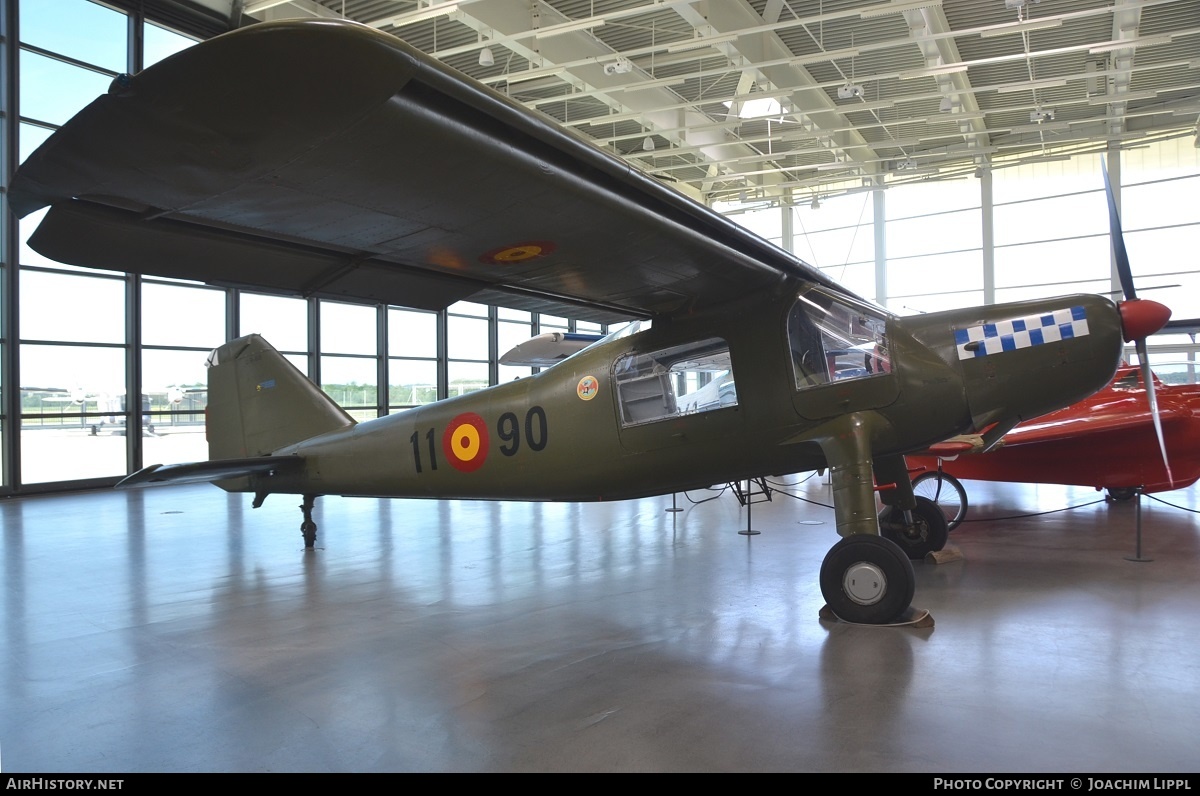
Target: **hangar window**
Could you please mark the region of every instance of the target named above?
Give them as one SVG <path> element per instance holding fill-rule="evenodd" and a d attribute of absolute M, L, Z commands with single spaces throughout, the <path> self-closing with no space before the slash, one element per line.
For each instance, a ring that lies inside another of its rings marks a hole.
<path fill-rule="evenodd" d="M 438 314 L 433 312 L 414 310 L 393 306 L 388 308 L 387 317 L 388 351 L 388 409 L 390 413 L 438 401 Z"/>
<path fill-rule="evenodd" d="M 630 426 L 675 417 L 738 406 L 737 396 L 728 344 L 719 337 L 699 341 L 643 354 L 627 354 L 616 361 L 614 372 L 623 425 Z"/>
<path fill-rule="evenodd" d="M 877 376 L 889 372 L 891 368 L 886 331 L 886 320 L 881 310 L 815 286 L 801 292 L 788 317 L 787 331 L 796 389 L 803 389 L 839 381 Z"/>

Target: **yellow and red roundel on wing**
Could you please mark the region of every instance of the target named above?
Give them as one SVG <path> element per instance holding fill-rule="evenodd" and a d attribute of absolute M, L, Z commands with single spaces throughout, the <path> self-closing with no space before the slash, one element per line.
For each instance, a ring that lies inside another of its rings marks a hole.
<path fill-rule="evenodd" d="M 447 426 L 442 441 L 444 453 L 452 466 L 461 472 L 473 472 L 482 466 L 487 456 L 489 445 L 489 438 L 486 424 L 482 417 L 474 413 L 463 413 L 452 419 Z"/>
<path fill-rule="evenodd" d="M 547 256 L 555 251 L 556 245 L 550 241 L 527 241 L 501 247 L 490 251 L 479 257 L 479 261 L 490 264 L 512 264 L 540 258 Z"/>

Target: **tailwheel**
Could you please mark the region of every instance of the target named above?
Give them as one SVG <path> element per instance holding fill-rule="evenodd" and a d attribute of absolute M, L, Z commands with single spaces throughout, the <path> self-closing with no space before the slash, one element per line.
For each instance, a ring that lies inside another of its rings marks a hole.
<path fill-rule="evenodd" d="M 863 533 L 842 538 L 826 555 L 820 570 L 820 584 L 823 597 L 834 614 L 843 621 L 860 624 L 885 624 L 900 617 L 909 607 L 915 592 L 915 574 L 910 560 L 898 545 L 882 537 Z"/>
<path fill-rule="evenodd" d="M 910 511 L 911 521 L 906 519 L 904 510 L 897 507 L 885 507 L 879 516 L 880 533 L 885 538 L 899 545 L 911 560 L 922 560 L 928 553 L 942 550 L 948 539 L 948 524 L 945 514 L 939 505 L 926 497 L 916 496 L 916 507 Z"/>
<path fill-rule="evenodd" d="M 303 502 L 300 507 L 303 513 L 304 518 L 301 526 L 301 530 L 306 549 L 310 549 L 314 547 L 317 533 L 317 525 L 312 519 L 312 513 L 315 503 L 315 496 L 306 494 L 303 498 Z"/>

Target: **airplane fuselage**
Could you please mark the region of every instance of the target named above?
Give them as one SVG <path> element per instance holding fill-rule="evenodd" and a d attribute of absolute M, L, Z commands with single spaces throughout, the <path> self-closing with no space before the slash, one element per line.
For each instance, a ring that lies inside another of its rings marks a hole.
<path fill-rule="evenodd" d="M 837 439 L 849 433 L 845 419 L 857 417 L 870 424 L 867 443 L 877 458 L 919 450 L 942 439 L 1004 420 L 1036 416 L 1102 386 L 1117 366 L 1116 311 L 1111 302 L 1090 295 L 988 308 L 988 319 L 1032 316 L 1071 307 L 1084 307 L 1092 317 L 1113 317 L 1112 323 L 1094 323 L 1088 336 L 962 358 L 954 332 L 983 323 L 979 308 L 888 320 L 885 334 L 890 350 L 890 369 L 866 378 L 837 379 L 798 388 L 787 332 L 788 317 L 796 305 L 794 289 L 746 304 L 742 311 L 701 314 L 600 343 L 536 375 L 345 428 L 266 453 L 299 455 L 306 463 L 302 473 L 257 479 L 252 490 L 312 494 L 548 500 L 616 500 L 690 489 L 749 478 L 838 466 Z M 703 342 L 707 348 L 726 347 L 736 395 L 729 403 L 698 410 L 670 392 L 681 373 L 644 373 L 625 380 L 622 369 L 658 353 L 683 348 L 684 358 L 696 359 L 686 347 Z M 1042 386 L 1032 394 L 1024 385 L 1032 373 Z M 899 400 L 919 393 L 921 400 Z"/>

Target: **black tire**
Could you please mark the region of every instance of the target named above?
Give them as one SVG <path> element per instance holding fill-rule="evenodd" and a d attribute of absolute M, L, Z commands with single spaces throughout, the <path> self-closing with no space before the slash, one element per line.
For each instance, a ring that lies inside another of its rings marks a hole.
<path fill-rule="evenodd" d="M 1107 495 L 1110 500 L 1117 501 L 1127 501 L 1132 499 L 1138 494 L 1138 487 L 1111 487 L 1107 489 Z"/>
<path fill-rule="evenodd" d="M 301 529 L 306 549 L 314 547 L 317 533 L 317 526 L 314 522 L 306 521 L 302 523 Z"/>
<path fill-rule="evenodd" d="M 960 481 L 948 473 L 933 471 L 922 474 L 912 480 L 913 492 L 919 497 L 928 498 L 941 507 L 947 521 L 947 530 L 952 532 L 959 526 L 965 517 L 968 509 L 968 502 L 966 492 Z"/>
<path fill-rule="evenodd" d="M 820 569 L 820 583 L 822 594 L 831 611 L 844 621 L 861 624 L 884 624 L 896 619 L 909 608 L 915 591 L 915 575 L 911 562 L 899 546 L 881 537 L 870 534 L 857 534 L 841 539 L 827 554 Z"/>
<path fill-rule="evenodd" d="M 885 507 L 879 516 L 880 532 L 883 537 L 899 545 L 911 560 L 922 560 L 928 553 L 942 550 L 948 539 L 948 526 L 945 515 L 941 507 L 928 498 L 917 496 L 917 506 L 912 510 L 913 522 L 911 526 L 905 523 L 903 511 L 896 507 Z"/>

